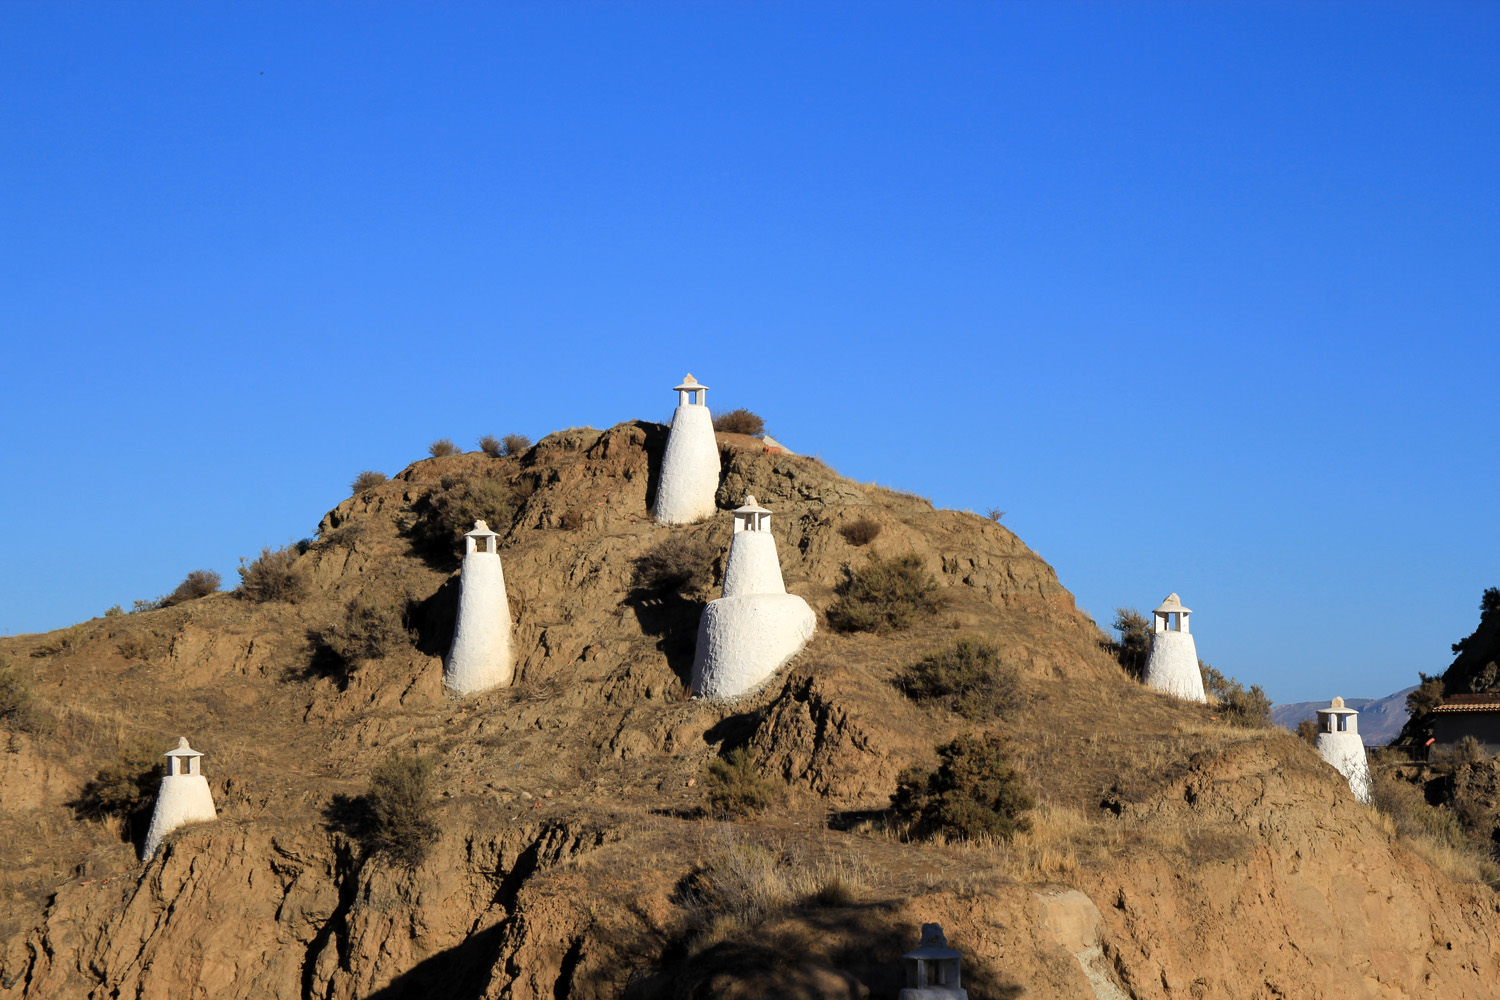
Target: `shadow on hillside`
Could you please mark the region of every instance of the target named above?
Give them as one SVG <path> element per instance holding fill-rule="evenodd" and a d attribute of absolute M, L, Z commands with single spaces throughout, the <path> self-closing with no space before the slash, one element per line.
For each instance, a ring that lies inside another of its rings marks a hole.
<path fill-rule="evenodd" d="M 727 937 L 699 949 L 697 939 L 720 918 L 738 915 L 686 907 L 676 933 L 665 934 L 644 921 L 633 929 L 603 936 L 588 946 L 590 952 L 621 956 L 617 964 L 603 963 L 581 982 L 559 982 L 559 997 L 582 985 L 593 992 L 615 995 L 630 960 L 654 962 L 654 969 L 636 969 L 622 995 L 627 1000 L 696 1000 L 724 995 L 728 986 L 736 996 L 759 996 L 808 1000 L 833 1000 L 860 995 L 863 986 L 871 998 L 892 998 L 905 983 L 900 956 L 918 944 L 919 928 L 900 919 L 890 902 L 821 906 L 811 903 L 786 908 L 742 924 Z M 964 963 L 964 984 L 970 996 L 998 1000 L 1013 1000 L 1024 994 L 1023 986 L 968 956 Z M 949 944 L 970 956 L 960 939 Z"/>
<path fill-rule="evenodd" d="M 406 626 L 416 633 L 416 646 L 419 651 L 430 656 L 443 657 L 448 653 L 456 623 L 461 579 L 457 574 L 447 580 L 430 596 L 425 599 L 411 602 L 406 609 Z"/>
<path fill-rule="evenodd" d="M 690 682 L 699 621 L 706 602 L 701 599 L 685 597 L 677 592 L 664 593 L 637 587 L 629 593 L 623 603 L 634 611 L 644 634 L 657 639 L 657 647 L 667 659 L 669 666 L 686 687 Z"/>
<path fill-rule="evenodd" d="M 645 436 L 643 447 L 646 454 L 648 469 L 646 493 L 646 508 L 648 512 L 654 510 L 659 473 L 670 429 L 668 425 L 637 420 L 636 425 L 641 428 Z"/>
<path fill-rule="evenodd" d="M 736 748 L 747 746 L 764 717 L 766 712 L 765 708 L 758 708 L 751 711 L 728 715 L 704 732 L 704 741 L 708 744 L 721 744 L 721 754 Z"/>
<path fill-rule="evenodd" d="M 456 946 L 424 960 L 380 990 L 366 995 L 366 1000 L 427 1000 L 438 996 L 448 1000 L 481 1000 L 485 995 L 495 967 L 500 960 L 506 924 L 502 923 L 472 935 Z"/>

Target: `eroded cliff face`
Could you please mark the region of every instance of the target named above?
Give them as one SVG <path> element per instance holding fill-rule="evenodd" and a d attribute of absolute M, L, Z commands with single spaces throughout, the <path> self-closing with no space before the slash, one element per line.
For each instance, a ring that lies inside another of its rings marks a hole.
<path fill-rule="evenodd" d="M 943 612 L 895 636 L 820 634 L 760 692 L 728 706 L 684 699 L 700 596 L 643 592 L 632 583 L 633 559 L 671 533 L 649 519 L 649 488 L 664 429 L 650 424 L 554 435 L 518 459 L 468 455 L 425 461 L 330 511 L 299 567 L 310 588 L 303 602 L 257 605 L 221 594 L 175 608 L 1 641 L 0 653 L 32 665 L 49 723 L 11 736 L 0 761 L 0 820 L 8 909 L 0 997 L 266 998 L 889 997 L 922 921 L 940 920 L 965 956 L 971 997 L 1479 998 L 1500 994 L 1500 911 L 1490 888 L 1453 879 L 1400 837 L 1305 745 L 1279 732 L 1228 728 L 1207 710 L 1147 692 L 1120 674 L 1050 568 L 1000 524 L 841 478 L 813 459 L 764 453 L 754 440 L 725 435 L 721 509 L 752 492 L 770 508 L 788 589 L 825 610 L 846 567 L 867 557 L 837 530 L 860 517 L 882 526 L 869 550 L 917 554 L 948 598 Z M 504 485 L 517 504 L 502 550 L 515 621 L 516 686 L 456 703 L 441 691 L 441 658 L 451 631 L 458 562 L 425 532 L 434 494 L 475 476 Z M 979 724 L 1011 733 L 1040 803 L 1035 830 L 1000 847 L 904 843 L 879 818 L 902 768 L 932 761 L 934 746 Z M 177 832 L 148 866 L 138 865 L 119 821 L 81 819 L 69 804 L 107 761 L 135 741 L 169 743 L 181 731 L 201 750 L 222 818 Z M 422 866 L 410 872 L 366 851 L 347 816 L 375 764 L 394 748 L 436 759 L 438 840 Z M 1024 677 L 1025 705 L 982 724 L 906 700 L 893 678 L 928 649 L 967 633 L 990 638 Z M 400 599 L 415 638 L 397 652 L 350 667 L 331 664 L 316 637 L 355 596 Z M 787 796 L 757 819 L 724 825 L 700 817 L 702 768 L 722 747 L 744 745 Z M 717 857 L 741 858 L 762 894 L 712 899 L 692 890 L 693 878 Z M 724 552 L 730 532 L 728 516 L 682 529 Z"/>

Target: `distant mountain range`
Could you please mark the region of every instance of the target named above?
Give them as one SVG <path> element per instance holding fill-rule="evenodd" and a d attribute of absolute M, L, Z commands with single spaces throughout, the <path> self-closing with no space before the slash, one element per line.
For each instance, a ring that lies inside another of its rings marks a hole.
<path fill-rule="evenodd" d="M 1406 696 L 1417 688 L 1412 686 L 1382 698 L 1372 699 L 1346 698 L 1344 703 L 1359 712 L 1357 726 L 1366 745 L 1386 744 L 1398 734 L 1408 718 L 1405 702 Z M 1328 707 L 1330 701 L 1306 702 L 1273 705 L 1272 719 L 1278 725 L 1293 731 L 1302 719 L 1314 717 L 1317 709 Z"/>

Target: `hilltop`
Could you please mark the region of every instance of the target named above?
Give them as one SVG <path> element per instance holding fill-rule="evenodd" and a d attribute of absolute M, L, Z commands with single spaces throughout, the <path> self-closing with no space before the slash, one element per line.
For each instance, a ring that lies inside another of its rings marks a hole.
<path fill-rule="evenodd" d="M 647 515 L 665 427 L 632 422 L 552 434 L 518 456 L 462 454 L 424 460 L 328 511 L 312 545 L 286 554 L 300 591 L 293 602 L 219 593 L 157 611 L 92 620 L 59 632 L 0 640 L 0 655 L 32 673 L 33 721 L 13 727 L 0 760 L 0 834 L 7 846 L 0 997 L 188 996 L 227 998 L 482 997 L 889 997 L 922 921 L 939 920 L 964 956 L 971 997 L 1488 997 L 1500 972 L 1500 905 L 1471 865 L 1360 803 L 1307 745 L 1279 729 L 1233 727 L 1211 709 L 1148 692 L 1124 673 L 1047 563 L 1000 523 L 842 477 L 814 458 L 767 453 L 755 438 L 722 434 L 721 513 L 752 492 L 771 510 L 787 588 L 825 612 L 845 575 L 875 553 L 914 556 L 937 583 L 944 608 L 891 635 L 819 633 L 763 690 L 727 706 L 687 699 L 685 684 L 704 591 L 657 592 L 636 583 L 635 560 L 673 534 L 697 538 L 719 555 L 708 568 L 716 583 L 731 530 L 727 516 L 668 530 Z M 1006 734 L 1036 802 L 1031 830 L 1004 844 L 908 841 L 885 814 L 901 770 L 935 763 L 935 746 L 979 729 Z M 457 702 L 439 683 L 458 591 L 454 526 L 477 514 L 499 532 L 515 627 L 515 686 Z M 221 818 L 179 832 L 143 867 L 119 811 L 95 820 L 79 812 L 91 779 L 146 746 L 160 754 L 182 733 L 202 752 Z M 436 844 L 411 872 L 369 851 L 355 814 L 373 771 L 392 751 L 434 759 Z M 896 678 L 922 655 L 966 635 L 994 643 L 1021 681 L 1015 705 L 978 721 L 906 697 Z M 739 747 L 779 795 L 768 811 L 729 823 L 702 815 L 704 766 Z M 354 612 L 396 608 L 405 634 L 370 658 L 337 654 Z"/>

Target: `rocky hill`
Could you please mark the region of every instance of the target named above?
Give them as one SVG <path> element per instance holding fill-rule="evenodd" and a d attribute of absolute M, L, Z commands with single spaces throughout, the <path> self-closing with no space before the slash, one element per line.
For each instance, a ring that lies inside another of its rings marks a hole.
<path fill-rule="evenodd" d="M 650 486 L 666 430 L 655 423 L 555 433 L 521 456 L 459 455 L 423 461 L 331 510 L 307 550 L 289 555 L 295 601 L 217 594 L 154 612 L 97 619 L 51 634 L 0 639 L 0 655 L 29 676 L 34 702 L 0 734 L 0 837 L 5 842 L 0 996 L 11 998 L 155 997 L 247 998 L 894 997 L 899 956 L 934 919 L 963 953 L 972 998 L 1492 997 L 1500 977 L 1500 903 L 1470 867 L 1360 802 L 1307 745 L 1278 729 L 1233 727 L 1213 711 L 1145 691 L 1120 670 L 1049 566 L 999 523 L 841 477 L 813 458 L 765 454 L 756 440 L 723 434 L 722 510 L 752 492 L 771 509 L 788 589 L 826 610 L 847 570 L 874 552 L 915 555 L 940 585 L 945 608 L 892 635 L 840 635 L 826 629 L 764 690 L 730 706 L 688 700 L 684 686 L 703 593 L 647 591 L 634 582 L 635 559 L 676 530 L 725 552 L 728 517 L 669 531 L 648 518 Z M 935 745 L 979 728 L 1008 734 L 1037 803 L 1031 829 L 1005 844 L 908 841 L 885 813 L 901 769 L 935 762 Z M 456 601 L 455 520 L 481 510 L 501 533 L 519 666 L 515 686 L 455 703 L 439 684 Z M 202 752 L 221 818 L 177 832 L 147 866 L 134 860 L 140 804 L 99 797 L 181 733 Z M 1022 679 L 1018 705 L 978 722 L 905 696 L 894 678 L 918 657 L 963 635 L 993 641 Z M 357 815 L 372 772 L 393 751 L 434 759 L 436 843 L 412 871 L 373 851 Z M 737 747 L 781 794 L 765 813 L 727 824 L 702 815 L 704 765 Z M 411 634 L 368 658 L 348 653 L 352 623 L 396 606 Z M 863 518 L 880 525 L 875 540 L 857 547 L 839 529 Z"/>

